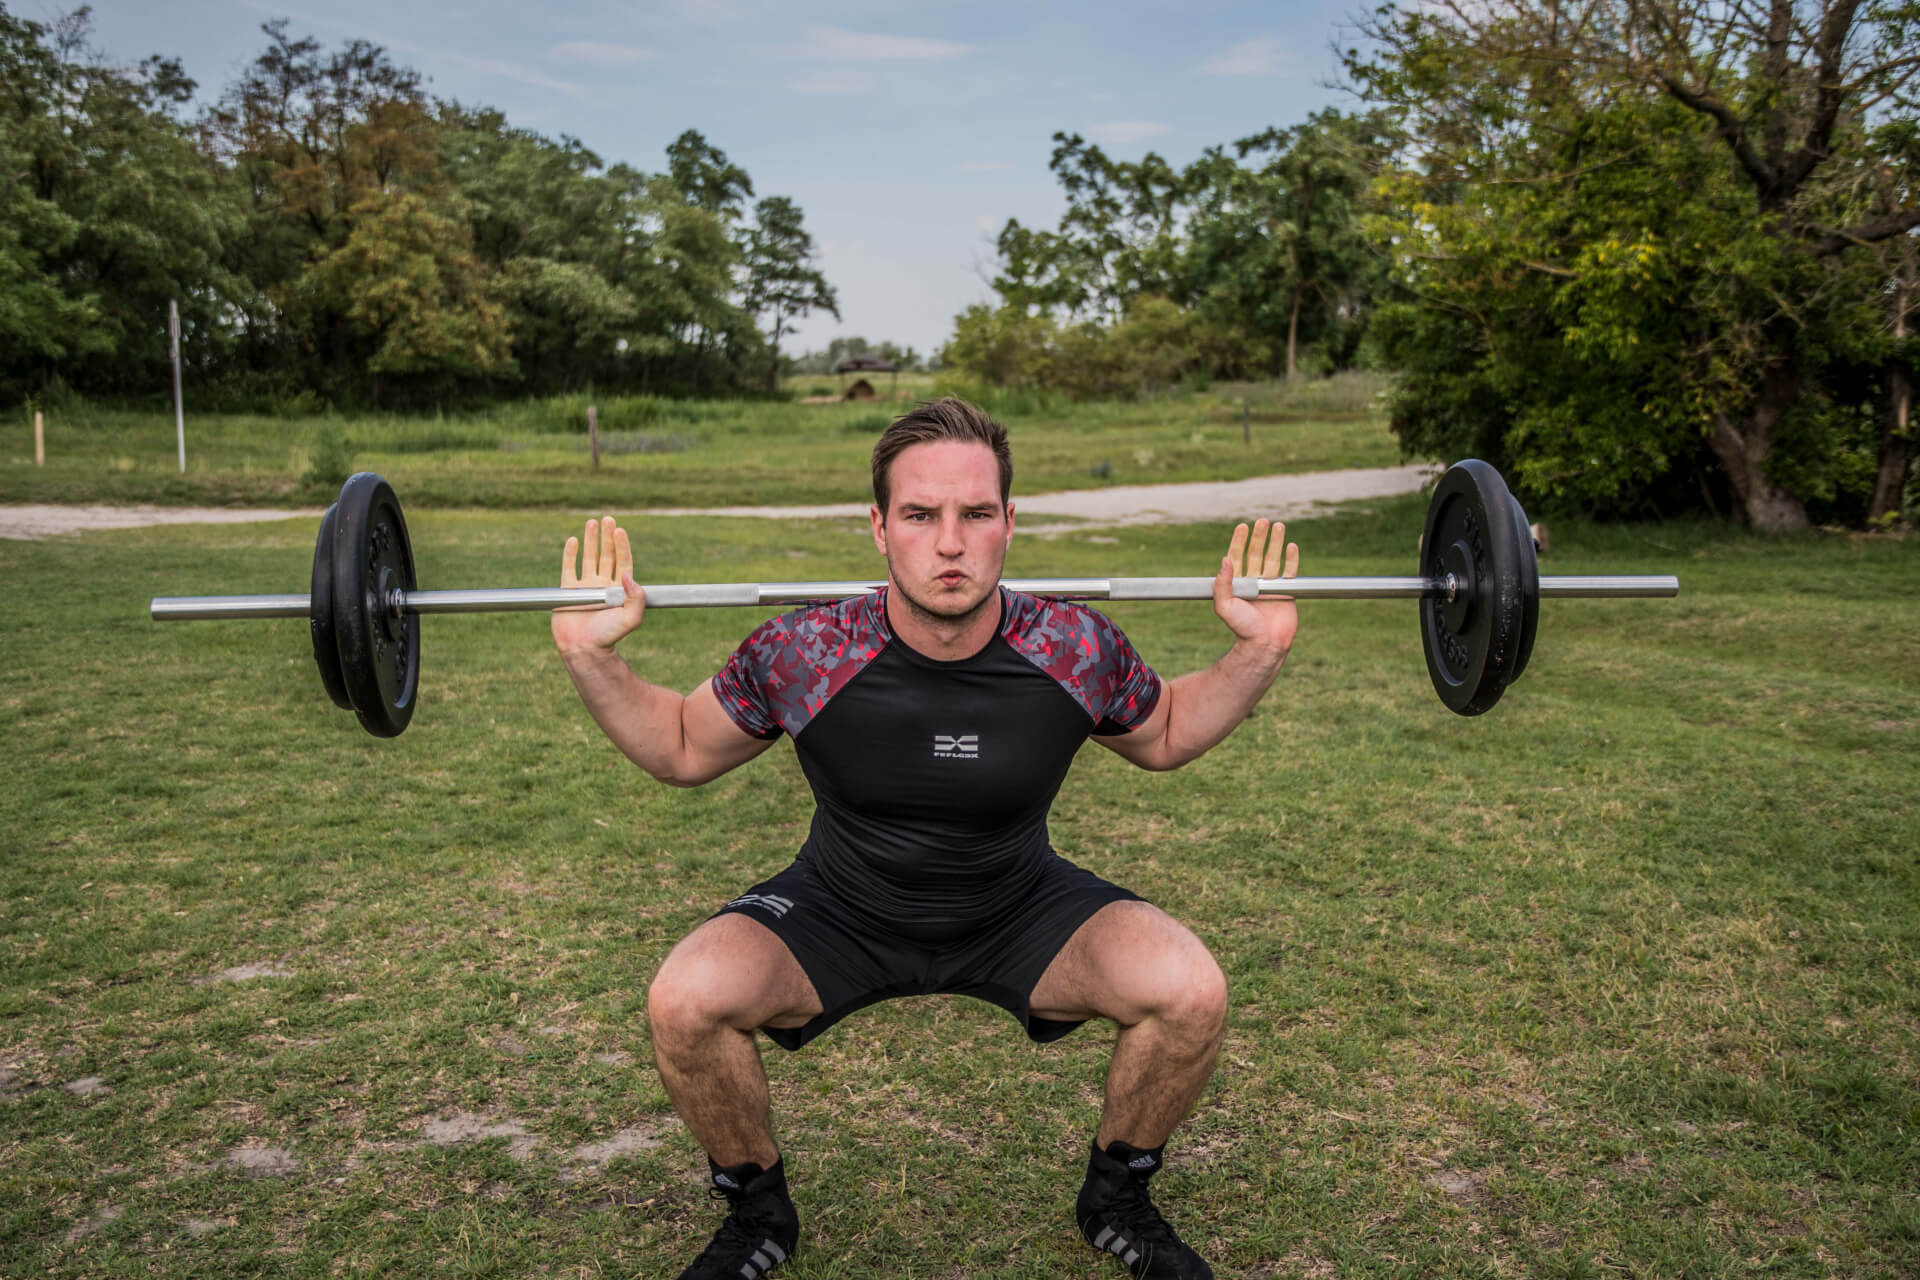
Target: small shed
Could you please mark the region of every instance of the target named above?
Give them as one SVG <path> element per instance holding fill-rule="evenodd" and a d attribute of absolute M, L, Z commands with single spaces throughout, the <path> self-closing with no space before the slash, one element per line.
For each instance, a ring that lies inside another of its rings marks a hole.
<path fill-rule="evenodd" d="M 878 399 L 875 389 L 867 379 L 859 378 L 844 392 L 843 399 L 847 401 L 861 401 Z"/>
<path fill-rule="evenodd" d="M 889 388 L 889 399 L 893 396 L 897 383 L 898 365 L 874 355 L 858 355 L 842 361 L 835 366 L 835 373 L 842 375 L 844 387 L 844 375 L 851 373 L 866 374 L 884 372 L 893 375 Z M 865 378 L 861 378 L 853 387 L 846 390 L 845 399 L 870 399 L 877 398 L 873 388 Z M 857 395 L 856 391 L 862 386 L 866 387 L 865 395 Z"/>

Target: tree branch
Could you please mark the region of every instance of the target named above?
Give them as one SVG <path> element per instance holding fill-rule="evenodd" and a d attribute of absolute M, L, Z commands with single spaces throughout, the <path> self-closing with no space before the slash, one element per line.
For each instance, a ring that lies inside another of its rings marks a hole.
<path fill-rule="evenodd" d="M 1849 228 L 1838 230 L 1816 227 L 1816 231 L 1824 232 L 1823 237 L 1812 242 L 1810 249 L 1815 257 L 1826 257 L 1854 246 L 1866 246 L 1886 240 L 1920 226 L 1920 208 L 1910 208 Z"/>

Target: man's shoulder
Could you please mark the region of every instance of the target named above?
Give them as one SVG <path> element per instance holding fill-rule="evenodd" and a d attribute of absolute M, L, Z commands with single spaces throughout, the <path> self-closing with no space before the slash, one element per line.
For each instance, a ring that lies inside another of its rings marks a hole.
<path fill-rule="evenodd" d="M 1033 595 L 1009 589 L 1005 591 L 1006 605 L 1001 632 L 1015 648 L 1044 647 L 1061 641 L 1082 640 L 1103 647 L 1125 639 L 1123 631 L 1109 617 L 1082 603 L 1049 596 Z"/>
<path fill-rule="evenodd" d="M 859 662 L 874 658 L 889 640 L 878 593 L 868 593 L 839 601 L 804 605 L 769 619 L 753 631 L 740 645 L 741 652 L 765 662 L 782 655 L 795 655 L 813 666 L 839 658 Z"/>

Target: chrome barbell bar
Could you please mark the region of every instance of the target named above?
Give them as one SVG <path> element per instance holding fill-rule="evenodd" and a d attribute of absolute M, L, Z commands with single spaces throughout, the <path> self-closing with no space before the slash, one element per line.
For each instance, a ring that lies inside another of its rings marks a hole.
<path fill-rule="evenodd" d="M 622 587 L 601 588 L 531 588 L 395 591 L 388 606 L 397 614 L 545 611 L 568 607 L 620 607 L 626 600 Z M 876 590 L 885 583 L 873 581 L 665 584 L 644 586 L 649 609 L 796 605 L 847 599 Z M 1319 577 L 1273 578 L 1235 577 L 1232 591 L 1238 598 L 1355 599 L 1423 598 L 1450 594 L 1446 581 L 1414 577 Z M 1203 577 L 1005 579 L 1003 585 L 1017 592 L 1068 599 L 1130 601 L 1211 599 L 1214 579 Z M 149 601 L 153 620 L 222 620 L 307 617 L 310 605 L 308 595 L 279 595 L 159 597 Z M 1588 576 L 1540 577 L 1539 593 L 1542 598 L 1661 598 L 1679 594 L 1676 575 Z"/>

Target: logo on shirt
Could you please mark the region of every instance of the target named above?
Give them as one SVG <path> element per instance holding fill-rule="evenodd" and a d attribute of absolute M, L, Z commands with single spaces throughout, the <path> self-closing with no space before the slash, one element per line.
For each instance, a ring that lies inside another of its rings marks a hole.
<path fill-rule="evenodd" d="M 944 759 L 979 759 L 979 738 L 977 734 L 970 734 L 955 736 L 935 734 L 933 740 L 933 757 Z"/>
<path fill-rule="evenodd" d="M 775 895 L 747 894 L 730 901 L 723 910 L 752 907 L 767 911 L 777 919 L 782 917 L 795 906 L 791 899 Z"/>

